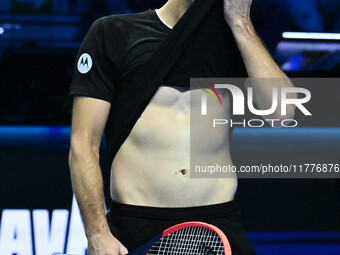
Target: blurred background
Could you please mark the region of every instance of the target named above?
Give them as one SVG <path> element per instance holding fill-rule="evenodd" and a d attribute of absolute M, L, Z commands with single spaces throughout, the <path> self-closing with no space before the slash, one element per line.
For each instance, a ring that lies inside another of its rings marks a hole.
<path fill-rule="evenodd" d="M 0 255 L 49 254 L 54 251 L 84 254 L 86 245 L 76 207 L 72 207 L 72 193 L 67 162 L 72 101 L 68 94 L 77 50 L 88 29 L 94 20 L 107 15 L 136 12 L 157 8 L 164 4 L 164 0 L 0 0 Z M 307 118 L 298 113 L 296 117 L 300 122 L 299 132 L 293 131 L 276 136 L 265 128 L 260 130 L 256 138 L 247 143 L 252 135 L 245 130 L 241 133 L 236 130 L 233 140 L 233 157 L 236 163 L 250 164 L 267 163 L 340 163 L 340 144 L 333 141 L 340 141 L 340 99 L 340 0 L 255 0 L 252 16 L 257 32 L 276 61 L 289 77 L 302 78 L 323 78 L 328 82 L 303 84 L 312 94 L 312 99 L 307 108 L 313 113 L 313 118 Z M 241 179 L 236 199 L 240 205 L 249 237 L 259 254 L 340 254 L 340 183 L 338 179 Z M 109 164 L 104 153 L 101 161 L 104 177 L 109 175 Z M 288 141 L 289 146 L 284 147 L 279 144 Z M 308 140 L 308 146 L 300 146 Z M 106 194 L 109 188 L 105 182 Z M 269 143 L 273 144 L 270 148 L 265 145 Z"/>

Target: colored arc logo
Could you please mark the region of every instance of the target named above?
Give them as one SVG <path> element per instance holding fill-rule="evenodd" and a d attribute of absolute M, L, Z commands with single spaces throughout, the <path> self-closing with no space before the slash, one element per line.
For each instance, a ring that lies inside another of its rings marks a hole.
<path fill-rule="evenodd" d="M 210 89 L 211 90 L 212 90 L 219 100 L 219 101 L 221 105 L 222 107 L 223 105 L 221 99 L 219 95 L 215 89 L 211 86 L 207 84 L 202 83 L 204 84 L 203 85 Z M 213 100 L 215 103 L 216 106 L 217 104 L 217 103 L 212 93 L 211 93 L 206 89 L 201 88 L 201 90 L 205 91 L 206 93 L 210 95 L 210 96 Z"/>

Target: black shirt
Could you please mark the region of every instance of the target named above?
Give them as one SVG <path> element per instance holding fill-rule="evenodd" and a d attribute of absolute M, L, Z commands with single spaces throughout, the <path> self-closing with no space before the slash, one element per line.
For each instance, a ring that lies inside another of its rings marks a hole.
<path fill-rule="evenodd" d="M 134 14 L 114 15 L 102 18 L 94 22 L 84 40 L 78 53 L 70 94 L 97 98 L 110 102 L 111 106 L 110 114 L 105 129 L 105 135 L 108 143 L 109 155 L 111 162 L 157 89 L 162 84 L 173 86 L 190 86 L 190 78 L 247 77 L 246 70 L 242 58 L 232 34 L 223 17 L 223 0 L 216 1 L 196 0 L 171 30 L 158 17 L 154 10 Z"/>
<path fill-rule="evenodd" d="M 120 86 L 129 82 L 140 68 L 151 56 L 155 50 L 171 29 L 164 24 L 158 17 L 154 9 L 139 13 L 118 15 L 113 15 L 96 20 L 89 30 L 78 52 L 76 66 L 74 71 L 70 94 L 75 95 L 92 97 L 104 100 L 112 103 L 114 95 L 118 91 Z"/>

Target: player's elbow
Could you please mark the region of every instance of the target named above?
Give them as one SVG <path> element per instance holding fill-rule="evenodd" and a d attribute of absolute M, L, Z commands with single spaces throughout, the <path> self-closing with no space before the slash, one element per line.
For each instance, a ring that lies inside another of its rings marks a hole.
<path fill-rule="evenodd" d="M 68 158 L 68 164 L 71 171 L 72 171 L 74 165 L 77 160 L 77 157 L 74 148 L 72 148 L 72 145 L 69 151 Z"/>
<path fill-rule="evenodd" d="M 271 117 L 272 117 L 270 121 L 267 121 L 275 128 L 280 128 L 284 126 L 286 126 L 294 120 L 295 114 L 295 108 L 292 106 L 287 106 L 284 113 L 281 109 L 280 109 L 274 113 Z M 272 121 L 273 118 L 276 121 Z"/>
<path fill-rule="evenodd" d="M 81 150 L 80 145 L 78 145 L 71 141 L 71 144 L 69 152 L 68 161 L 69 166 L 71 170 L 75 168 L 73 167 L 80 159 L 82 154 Z"/>
<path fill-rule="evenodd" d="M 90 158 L 94 158 L 93 157 L 94 154 L 95 158 L 99 160 L 99 149 L 98 149 L 90 143 L 85 140 L 86 139 L 81 139 L 73 137 L 72 139 L 71 137 L 71 143 L 69 152 L 68 163 L 71 170 L 73 169 L 73 166 L 85 161 Z"/>
<path fill-rule="evenodd" d="M 287 106 L 286 114 L 285 119 L 289 120 L 293 120 L 295 116 L 295 107 L 294 107 L 290 105 L 291 106 Z"/>

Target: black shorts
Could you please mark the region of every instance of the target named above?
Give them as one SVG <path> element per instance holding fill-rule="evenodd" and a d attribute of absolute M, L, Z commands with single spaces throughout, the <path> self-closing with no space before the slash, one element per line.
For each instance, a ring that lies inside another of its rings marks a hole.
<path fill-rule="evenodd" d="M 242 223 L 241 214 L 235 202 L 231 201 L 226 203 L 206 206 L 179 208 L 162 208 L 128 205 L 115 202 L 111 202 L 110 208 L 107 214 L 107 220 L 112 234 L 130 251 L 132 251 L 161 233 L 167 228 L 177 224 L 189 221 L 200 221 L 212 224 L 221 229 L 226 235 L 230 243 L 233 255 L 246 255 L 255 254 L 255 251 L 248 239 Z"/>

